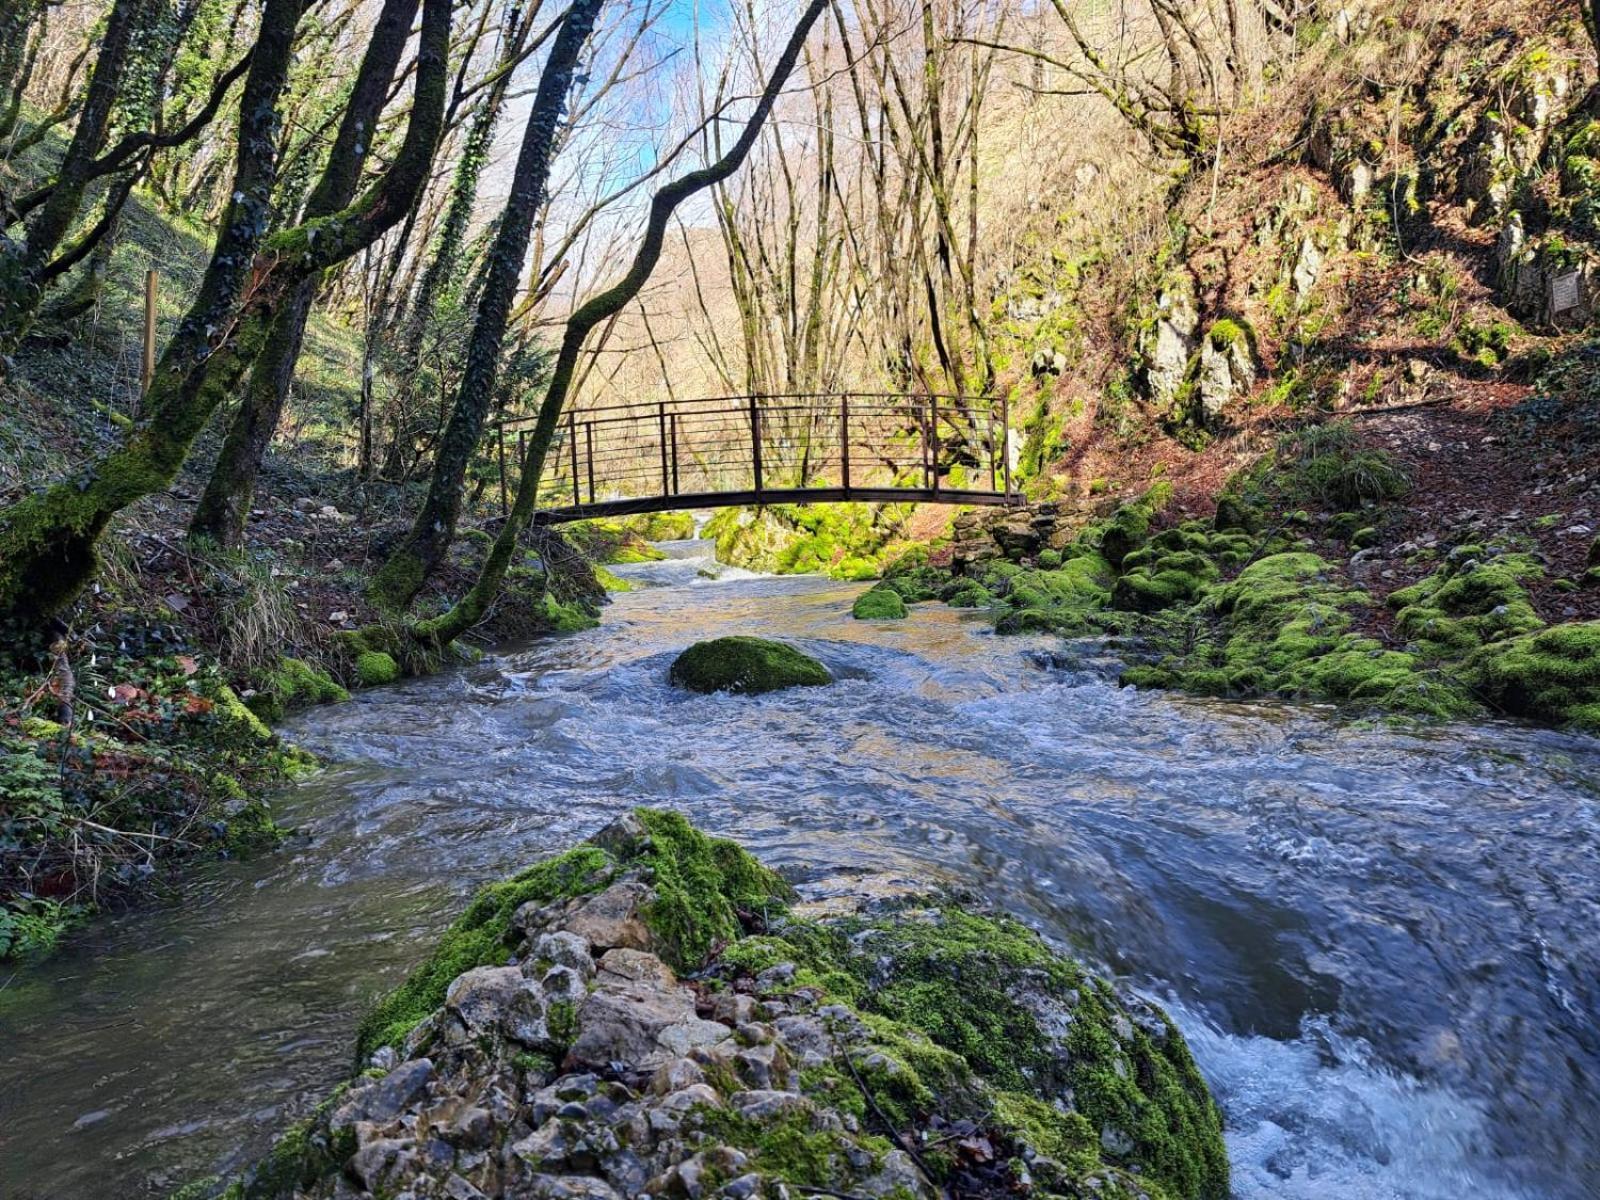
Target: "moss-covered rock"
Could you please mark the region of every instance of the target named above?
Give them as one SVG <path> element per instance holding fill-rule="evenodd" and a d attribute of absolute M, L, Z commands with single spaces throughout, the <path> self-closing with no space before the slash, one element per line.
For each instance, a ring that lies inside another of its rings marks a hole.
<path fill-rule="evenodd" d="M 339 702 L 349 700 L 349 693 L 324 670 L 298 658 L 281 659 L 276 667 L 264 674 L 254 694 L 246 698 L 247 705 L 264 721 L 276 721 L 297 707 Z"/>
<path fill-rule="evenodd" d="M 909 614 L 906 602 L 897 589 L 887 585 L 878 585 L 857 597 L 852 607 L 852 617 L 862 620 L 894 620 L 903 619 Z"/>
<path fill-rule="evenodd" d="M 748 694 L 762 693 L 797 686 L 819 686 L 831 683 L 832 677 L 820 662 L 787 644 L 748 636 L 730 636 L 696 644 L 679 655 L 672 665 L 670 675 L 673 682 L 690 690 L 705 693 L 724 691 Z"/>
<path fill-rule="evenodd" d="M 1575 725 L 1594 732 L 1600 732 L 1600 621 L 1559 625 L 1481 648 L 1469 658 L 1465 671 L 1473 687 L 1487 702 L 1508 713 Z"/>
<path fill-rule="evenodd" d="M 1055 952 L 1021 923 L 937 897 L 907 898 L 890 908 L 801 919 L 785 884 L 736 845 L 704 836 L 676 814 L 637 809 L 584 844 L 483 891 L 424 964 L 363 1025 L 362 1056 L 382 1048 L 374 1063 L 279 1140 L 273 1151 L 225 1195 L 260 1200 L 437 1193 L 452 1172 L 486 1195 L 782 1194 L 787 1189 L 925 1200 L 958 1193 L 1037 1196 L 1225 1200 L 1229 1174 L 1219 1114 L 1179 1032 L 1160 1009 Z M 482 1104 L 490 1096 L 517 1097 L 515 1104 Z M 220 1181 L 192 1193 L 216 1195 Z"/>
<path fill-rule="evenodd" d="M 397 681 L 401 674 L 399 665 L 394 657 L 387 652 L 375 650 L 366 650 L 357 655 L 354 666 L 357 678 L 362 686 L 369 687 L 386 685 Z"/>
<path fill-rule="evenodd" d="M 1543 576 L 1543 566 L 1524 554 L 1497 554 L 1479 547 L 1458 547 L 1438 570 L 1415 585 L 1392 592 L 1387 601 L 1397 610 L 1396 623 L 1401 632 L 1416 642 L 1421 652 L 1434 658 L 1468 652 L 1488 642 L 1536 630 L 1544 624 L 1535 611 L 1524 585 Z"/>

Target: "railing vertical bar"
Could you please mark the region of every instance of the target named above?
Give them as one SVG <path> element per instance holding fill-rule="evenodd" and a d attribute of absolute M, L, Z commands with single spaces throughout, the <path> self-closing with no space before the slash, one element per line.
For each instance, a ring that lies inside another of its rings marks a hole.
<path fill-rule="evenodd" d="M 1009 447 L 1009 391 L 1002 396 L 1001 429 L 1002 433 L 1000 450 L 1004 480 L 1004 493 L 1009 498 L 1012 493 L 1012 486 Z"/>
<path fill-rule="evenodd" d="M 754 490 L 759 496 L 763 489 L 763 470 L 758 397 L 753 394 L 749 398 L 748 412 L 751 430 Z"/>
<path fill-rule="evenodd" d="M 996 438 L 996 412 L 992 399 L 989 404 L 987 418 L 990 453 L 989 473 L 990 477 L 990 490 L 995 491 L 998 487 L 998 448 L 999 444 Z"/>
<path fill-rule="evenodd" d="M 667 435 L 667 420 L 665 403 L 660 403 L 658 407 L 658 420 L 661 475 L 661 487 L 663 496 L 669 494 L 669 473 Z"/>
<path fill-rule="evenodd" d="M 594 503 L 596 493 L 595 484 L 593 430 L 593 421 L 585 422 L 585 434 L 588 486 L 590 504 Z"/>
<path fill-rule="evenodd" d="M 502 424 L 498 429 L 498 448 L 499 470 L 500 500 L 503 517 L 507 515 L 509 510 L 507 488 L 505 442 L 505 429 Z"/>
<path fill-rule="evenodd" d="M 671 416 L 669 425 L 670 431 L 672 470 L 672 494 L 677 495 L 680 490 L 678 442 L 678 415 L 675 411 Z"/>
<path fill-rule="evenodd" d="M 578 502 L 580 495 L 580 481 L 576 429 L 575 412 L 568 410 L 568 431 L 569 453 L 571 468 L 571 483 L 573 491 L 574 502 Z"/>
<path fill-rule="evenodd" d="M 851 476 L 849 430 L 849 395 L 842 392 L 840 399 L 840 425 L 841 471 L 842 486 L 847 496 L 851 489 Z"/>

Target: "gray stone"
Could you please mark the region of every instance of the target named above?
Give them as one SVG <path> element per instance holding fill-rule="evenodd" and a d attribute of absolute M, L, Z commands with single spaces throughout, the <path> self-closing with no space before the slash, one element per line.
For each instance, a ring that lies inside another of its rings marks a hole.
<path fill-rule="evenodd" d="M 381 1078 L 365 1080 L 351 1087 L 344 1099 L 330 1118 L 330 1127 L 336 1131 L 350 1127 L 359 1122 L 382 1124 L 393 1120 L 423 1097 L 434 1074 L 434 1064 L 427 1057 L 403 1062 Z"/>
<path fill-rule="evenodd" d="M 467 1040 L 497 1032 L 526 1046 L 537 1048 L 552 1046 L 546 1019 L 546 1006 L 536 984 L 526 979 L 517 967 L 480 967 L 467 972 L 452 982 L 446 998 L 446 1008 L 457 1017 Z"/>
<path fill-rule="evenodd" d="M 362 1146 L 350 1160 L 347 1169 L 368 1191 L 374 1191 L 400 1181 L 415 1169 L 417 1157 L 414 1142 L 409 1139 L 379 1139 Z"/>
<path fill-rule="evenodd" d="M 587 940 L 598 951 L 619 947 L 647 951 L 652 943 L 651 935 L 640 915 L 640 909 L 653 898 L 653 892 L 642 884 L 625 882 L 616 884 L 583 902 L 566 920 L 567 931 Z"/>

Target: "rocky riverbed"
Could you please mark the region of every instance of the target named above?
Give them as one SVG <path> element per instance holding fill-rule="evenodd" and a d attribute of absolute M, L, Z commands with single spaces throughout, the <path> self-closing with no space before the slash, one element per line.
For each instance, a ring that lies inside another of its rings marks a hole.
<path fill-rule="evenodd" d="M 789 887 L 731 842 L 709 839 L 673 813 L 638 809 L 579 846 L 483 891 L 422 966 L 370 1014 L 361 1031 L 360 1071 L 240 1180 L 195 1183 L 182 1196 L 272 1197 L 573 1198 L 1073 1196 L 1221 1199 L 1229 1193 L 1219 1114 L 1177 1030 L 1161 1011 L 1060 955 L 1015 920 L 978 913 L 947 896 L 908 897 L 823 912 L 794 907 Z"/>

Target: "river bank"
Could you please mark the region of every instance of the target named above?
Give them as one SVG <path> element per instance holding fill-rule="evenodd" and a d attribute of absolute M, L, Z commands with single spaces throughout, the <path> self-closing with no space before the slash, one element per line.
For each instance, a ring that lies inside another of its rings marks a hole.
<path fill-rule="evenodd" d="M 1116 688 L 1095 661 L 1065 663 L 1053 637 L 994 638 L 978 614 L 920 605 L 905 624 L 851 621 L 855 586 L 808 578 L 703 580 L 693 559 L 625 568 L 636 584 L 672 583 L 618 597 L 601 627 L 298 716 L 284 730 L 334 765 L 282 797 L 282 820 L 304 831 L 278 855 L 202 869 L 181 903 L 109 920 L 1 990 L 0 1024 L 20 1055 L 5 1065 L 4 1184 L 21 1195 L 90 1196 L 109 1177 L 151 1194 L 252 1158 L 349 1073 L 354 1028 L 373 1000 L 413 968 L 475 887 L 571 844 L 636 802 L 676 807 L 777 865 L 811 898 L 873 891 L 880 883 L 969 887 L 1133 982 L 1173 1012 L 1223 1106 L 1238 1196 L 1579 1197 L 1595 1149 L 1583 1140 L 1600 1065 L 1583 1013 L 1592 1010 L 1594 802 L 1600 755 L 1592 739 L 1503 724 L 1403 731 L 1342 726 L 1311 710 L 1180 698 Z M 783 637 L 819 655 L 840 682 L 756 700 L 679 694 L 665 683 L 672 655 L 694 640 L 743 631 Z"/>

